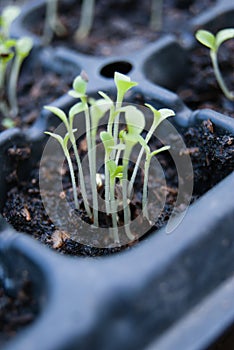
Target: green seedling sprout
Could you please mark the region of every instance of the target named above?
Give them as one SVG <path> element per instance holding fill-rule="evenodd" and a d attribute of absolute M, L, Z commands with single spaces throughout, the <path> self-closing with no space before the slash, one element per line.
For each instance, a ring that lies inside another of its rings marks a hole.
<path fill-rule="evenodd" d="M 0 17 L 0 28 L 1 26 L 0 33 L 0 40 L 2 41 L 7 40 L 10 36 L 10 28 L 13 21 L 18 17 L 20 13 L 20 8 L 17 6 L 11 5 L 4 8 Z"/>
<path fill-rule="evenodd" d="M 111 159 L 111 155 L 113 151 L 113 150 L 117 150 L 121 152 L 125 147 L 123 144 L 119 144 L 115 146 L 114 139 L 112 135 L 107 131 L 104 131 L 100 133 L 100 137 L 104 146 L 105 150 L 105 156 L 104 160 L 105 168 L 105 195 L 106 213 L 109 214 L 111 210 L 110 203 L 110 176 L 108 164 Z"/>
<path fill-rule="evenodd" d="M 229 100 L 234 101 L 234 92 L 229 90 L 227 86 L 224 81 L 223 77 L 219 68 L 218 61 L 218 51 L 222 43 L 230 39 L 234 38 L 234 28 L 229 28 L 221 30 L 215 35 L 214 35 L 210 32 L 206 30 L 198 30 L 195 35 L 197 40 L 202 44 L 210 49 L 210 55 L 215 75 L 218 83 L 220 87 L 224 94 Z"/>
<path fill-rule="evenodd" d="M 43 34 L 45 44 L 49 44 L 51 42 L 54 33 L 59 36 L 63 36 L 67 32 L 65 27 L 59 19 L 58 12 L 58 0 L 47 0 L 45 21 L 44 30 L 44 36 Z M 81 8 L 80 21 L 79 25 L 75 32 L 74 37 L 77 42 L 81 41 L 87 38 L 93 26 L 94 19 L 95 5 L 95 0 L 82 0 L 81 4 Z M 157 31 L 161 29 L 162 25 L 162 18 L 163 0 L 152 0 L 151 4 L 150 27 L 152 30 Z"/>
<path fill-rule="evenodd" d="M 174 116 L 175 114 L 173 110 L 164 108 L 159 110 L 155 109 L 154 107 L 149 104 L 145 104 L 153 113 L 153 122 L 146 136 L 145 141 L 147 145 L 153 134 L 157 128 L 161 123 L 161 122 L 169 117 Z M 137 173 L 143 154 L 146 149 L 142 146 L 141 150 L 140 151 L 134 168 L 131 179 L 130 180 L 129 187 L 128 192 L 129 190 L 129 195 L 131 194 Z"/>
<path fill-rule="evenodd" d="M 124 97 L 128 90 L 129 90 L 135 86 L 139 84 L 138 83 L 131 81 L 130 77 L 127 76 L 123 74 L 116 72 L 114 76 L 114 81 L 117 89 L 117 93 L 116 106 L 114 118 L 115 118 L 114 128 L 114 132 L 113 133 L 115 145 L 117 144 L 118 135 L 119 131 L 119 116 L 118 109 L 120 109 L 121 108 Z"/>
<path fill-rule="evenodd" d="M 48 132 L 44 132 L 58 141 L 61 146 L 65 156 L 68 163 L 70 173 L 71 177 L 73 191 L 73 195 L 76 209 L 79 209 L 79 205 L 77 191 L 76 182 L 75 177 L 74 170 L 69 152 L 68 148 L 69 134 L 70 133 L 66 133 L 65 137 L 63 138 L 59 135 L 54 133 Z M 74 133 L 77 130 L 73 130 Z"/>
<path fill-rule="evenodd" d="M 52 40 L 54 33 L 58 36 L 64 36 L 67 32 L 66 28 L 60 20 L 58 14 L 58 0 L 47 0 L 46 7 L 46 12 L 44 28 L 44 32 L 43 36 L 45 44 L 49 44 Z M 93 23 L 95 4 L 95 0 L 83 0 L 81 6 L 80 24 L 74 35 L 76 41 L 80 41 L 85 39 L 89 34 L 91 30 Z"/>
<path fill-rule="evenodd" d="M 129 162 L 132 152 L 136 145 L 140 145 L 141 149 L 136 166 L 138 168 L 144 152 L 146 156 L 145 160 L 144 171 L 143 197 L 142 204 L 143 216 L 149 220 L 147 205 L 148 201 L 148 181 L 150 164 L 152 157 L 163 151 L 170 149 L 168 145 L 152 152 L 151 151 L 148 143 L 153 133 L 159 124 L 169 116 L 174 115 L 173 111 L 167 109 L 163 109 L 158 111 L 150 105 L 146 105 L 154 113 L 154 120 L 145 140 L 141 135 L 145 125 L 145 116 L 139 109 L 132 105 L 122 106 L 123 99 L 126 92 L 137 83 L 131 81 L 130 78 L 116 72 L 114 77 L 117 91 L 117 97 L 114 103 L 105 93 L 100 91 L 99 94 L 103 98 L 96 100 L 87 97 L 87 77 L 83 71 L 73 82 L 73 89 L 68 93 L 73 97 L 81 100 L 70 108 L 68 117 L 60 108 L 49 106 L 45 107 L 59 117 L 66 128 L 66 134 L 64 138 L 59 135 L 47 132 L 47 134 L 57 139 L 64 151 L 68 164 L 71 176 L 74 198 L 77 198 L 77 188 L 75 180 L 74 169 L 71 169 L 72 165 L 67 145 L 70 140 L 75 156 L 78 167 L 81 192 L 85 206 L 85 210 L 93 222 L 94 226 L 99 227 L 98 212 L 98 193 L 96 179 L 97 172 L 96 153 L 98 127 L 102 118 L 107 114 L 108 120 L 106 130 L 100 132 L 100 138 L 104 148 L 104 157 L 103 162 L 105 166 L 105 198 L 106 214 L 111 216 L 112 220 L 112 226 L 109 231 L 113 234 L 115 243 L 120 243 L 118 231 L 118 224 L 119 218 L 117 214 L 119 205 L 123 205 L 124 223 L 125 233 L 130 240 L 134 240 L 135 238 L 130 229 L 130 195 L 128 182 Z M 73 124 L 74 120 L 81 111 L 84 115 L 86 127 L 86 134 L 88 153 L 88 162 L 92 196 L 93 211 L 91 212 L 88 203 L 84 179 L 84 175 L 75 139 Z M 124 130 L 119 130 L 119 125 L 115 126 L 120 114 L 125 118 L 126 126 Z M 119 191 L 122 195 L 120 200 L 116 195 Z M 79 208 L 78 200 L 75 200 L 75 206 Z"/>
<path fill-rule="evenodd" d="M 134 146 L 138 143 L 141 137 L 140 135 L 143 130 L 145 125 L 145 121 L 144 114 L 134 106 L 126 106 L 120 110 L 125 113 L 125 117 L 127 126 L 127 132 L 122 133 L 122 139 L 124 140 L 125 148 L 123 158 L 123 175 L 122 182 L 123 204 L 125 229 L 127 237 L 132 240 L 133 236 L 131 232 L 129 227 L 130 217 L 128 201 L 128 169 L 130 156 Z"/>
<path fill-rule="evenodd" d="M 51 42 L 54 33 L 59 36 L 62 36 L 66 34 L 66 29 L 60 20 L 58 14 L 58 0 L 47 0 L 46 11 L 45 21 L 44 28 L 44 32 L 43 36 L 45 44 L 49 44 Z"/>
<path fill-rule="evenodd" d="M 92 150 L 91 148 L 92 156 L 92 160 L 94 165 L 93 169 L 96 175 L 96 139 L 99 122 L 105 114 L 110 108 L 112 108 L 113 103 L 112 101 L 108 103 L 105 99 L 99 99 L 93 103 L 90 109 L 91 123 L 92 126 L 91 131 L 91 142 Z M 106 210 L 108 214 L 109 212 L 109 205 L 107 204 Z M 107 197 L 108 195 L 108 190 L 107 192 L 108 186 L 106 189 Z M 105 171 L 106 176 L 108 176 L 107 171 Z M 96 202 L 97 200 L 97 195 L 96 197 Z M 108 182 L 109 181 L 105 182 L 107 184 Z"/>
<path fill-rule="evenodd" d="M 85 185 L 83 170 L 81 165 L 81 161 L 79 156 L 75 138 L 74 133 L 73 124 L 75 115 L 83 111 L 85 107 L 82 103 L 78 103 L 80 104 L 76 104 L 70 109 L 69 114 L 69 118 L 67 118 L 66 114 L 60 109 L 58 107 L 50 106 L 45 106 L 44 108 L 48 110 L 54 114 L 63 122 L 65 126 L 71 142 L 75 156 L 79 172 L 79 179 L 81 188 L 81 192 L 84 203 L 85 209 L 89 217 L 91 218 L 92 216 L 88 203 L 87 195 Z M 73 196 L 77 198 L 77 191 L 75 186 L 74 188 L 74 182 L 73 185 Z M 78 204 L 76 200 L 75 202 L 75 206 L 78 210 Z M 57 141 L 61 140 L 59 137 Z M 73 175 L 71 175 L 72 180 L 73 179 Z"/>
<path fill-rule="evenodd" d="M 94 14 L 95 4 L 95 0 L 83 0 L 82 3 L 81 9 L 80 24 L 75 34 L 75 39 L 78 41 L 85 39 L 89 34 L 91 30 L 93 23 Z"/>
<path fill-rule="evenodd" d="M 17 84 L 20 71 L 22 64 L 25 59 L 29 54 L 32 48 L 33 44 L 33 42 L 31 38 L 27 37 L 24 37 L 17 40 L 15 46 L 15 58 L 12 65 L 8 88 L 8 94 L 9 104 L 11 108 L 11 112 L 13 116 L 16 116 L 18 112 L 17 93 Z"/>
<path fill-rule="evenodd" d="M 86 75 L 83 71 L 82 74 L 75 79 L 73 83 L 73 90 L 69 91 L 70 95 L 75 98 L 79 98 L 84 106 L 85 119 L 86 125 L 86 134 L 88 150 L 88 155 L 90 174 L 91 182 L 91 186 L 93 202 L 93 216 L 94 226 L 98 226 L 98 197 L 96 187 L 96 164 L 94 164 L 94 156 L 92 144 L 91 133 L 91 119 L 88 107 L 88 101 L 86 93 L 88 80 Z"/>
<path fill-rule="evenodd" d="M 105 149 L 105 156 L 104 160 L 105 170 L 105 197 L 106 213 L 109 214 L 111 213 L 114 232 L 115 242 L 117 235 L 116 229 L 117 231 L 117 224 L 116 211 L 117 205 L 114 197 L 115 189 L 115 182 L 116 178 L 123 178 L 122 172 L 123 168 L 122 166 L 117 166 L 115 161 L 111 158 L 111 154 L 114 149 L 118 149 L 121 151 L 126 147 L 122 144 L 118 144 L 120 145 L 115 146 L 113 136 L 107 131 L 103 131 L 99 134 Z M 120 168 L 121 170 L 121 177 L 120 174 Z"/>
<path fill-rule="evenodd" d="M 114 144 L 114 139 L 112 135 L 108 132 L 106 132 L 104 131 L 100 133 L 100 137 L 103 143 L 105 150 L 105 156 L 104 160 L 105 168 L 105 195 L 106 213 L 109 214 L 110 212 L 110 201 L 109 203 L 110 197 L 110 177 L 109 172 L 108 165 L 107 165 L 110 159 L 111 154 L 113 150 Z"/>
<path fill-rule="evenodd" d="M 112 147 L 108 152 L 108 157 L 106 160 L 108 162 L 109 158 L 114 159 L 117 153 L 116 163 L 118 164 L 118 161 L 121 150 L 119 146 L 117 147 L 118 140 L 119 126 L 119 120 L 120 110 L 124 97 L 128 90 L 137 85 L 136 82 L 131 81 L 130 77 L 120 73 L 115 72 L 114 79 L 117 91 L 117 96 L 115 104 L 112 101 L 105 93 L 99 91 L 99 93 L 110 107 L 109 117 L 108 121 L 107 130 L 109 136 L 113 138 L 113 143 Z M 108 169 L 105 165 L 105 179 L 106 177 L 105 186 L 105 194 L 106 208 L 108 214 L 110 212 L 109 197 L 109 176 Z"/>
<path fill-rule="evenodd" d="M 5 42 L 0 44 L 0 98 L 0 110 L 5 117 L 8 117 L 8 107 L 6 97 L 5 84 L 7 68 L 8 62 L 11 61 L 14 56 L 14 54 L 11 50 L 12 45 L 14 45 L 12 42 L 6 41 Z"/>
<path fill-rule="evenodd" d="M 0 106 L 0 110 L 5 118 L 3 122 L 4 127 L 12 125 L 12 122 L 10 122 L 9 117 L 14 118 L 16 117 L 18 112 L 17 95 L 17 84 L 21 67 L 24 60 L 28 55 L 32 48 L 33 43 L 31 38 L 26 37 L 15 40 L 10 38 L 10 27 L 13 21 L 20 13 L 20 9 L 16 6 L 7 6 L 2 12 L 0 19 L 0 95 L 1 99 Z"/>

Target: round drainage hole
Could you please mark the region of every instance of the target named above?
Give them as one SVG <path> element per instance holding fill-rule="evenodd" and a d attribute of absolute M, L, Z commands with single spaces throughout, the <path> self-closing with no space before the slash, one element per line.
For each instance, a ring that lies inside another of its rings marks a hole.
<path fill-rule="evenodd" d="M 109 64 L 104 66 L 101 70 L 100 73 L 103 77 L 110 78 L 114 78 L 114 73 L 117 72 L 124 74 L 128 74 L 132 69 L 132 64 L 128 62 L 124 61 L 116 61 L 118 62 L 113 62 Z"/>

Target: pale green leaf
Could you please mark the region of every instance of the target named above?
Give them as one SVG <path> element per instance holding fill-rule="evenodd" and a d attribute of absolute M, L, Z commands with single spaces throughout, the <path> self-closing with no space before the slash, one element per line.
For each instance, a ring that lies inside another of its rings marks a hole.
<path fill-rule="evenodd" d="M 59 117 L 62 122 L 64 123 L 67 128 L 68 128 L 68 122 L 66 114 L 65 115 L 64 111 L 57 107 L 53 106 L 47 106 L 43 107 L 47 110 L 48 110 L 54 114 L 58 117 Z"/>
<path fill-rule="evenodd" d="M 171 109 L 163 108 L 158 110 L 160 111 L 159 112 L 161 116 L 162 121 L 163 120 L 169 117 L 174 116 L 175 116 L 175 112 Z"/>
<path fill-rule="evenodd" d="M 118 144 L 112 147 L 109 148 L 116 150 L 120 150 L 120 151 L 125 149 L 125 145 L 121 143 L 122 144 Z"/>
<path fill-rule="evenodd" d="M 83 71 L 81 74 L 74 79 L 73 83 L 73 87 L 74 91 L 82 96 L 85 96 L 86 94 L 88 80 L 87 76 Z"/>
<path fill-rule="evenodd" d="M 21 12 L 20 7 L 12 5 L 5 7 L 2 12 L 1 19 L 2 25 L 4 29 L 4 32 L 7 36 L 10 27 L 13 21 L 19 16 L 20 12 Z"/>
<path fill-rule="evenodd" d="M 227 28 L 222 30 L 221 30 L 217 33 L 216 38 L 216 44 L 217 50 L 221 44 L 227 40 L 234 38 L 234 28 Z"/>
<path fill-rule="evenodd" d="M 64 145 L 63 144 L 63 138 L 59 135 L 51 132 L 45 131 L 44 133 L 52 137 L 58 141 L 62 147 L 62 149 Z"/>
<path fill-rule="evenodd" d="M 67 146 L 69 139 L 69 133 L 66 133 L 65 137 L 64 135 L 63 144 L 63 149 L 66 149 L 67 151 Z"/>
<path fill-rule="evenodd" d="M 18 39 L 16 42 L 16 48 L 17 54 L 23 57 L 24 58 L 28 56 L 33 46 L 33 40 L 31 38 L 27 37 L 25 37 Z"/>
<path fill-rule="evenodd" d="M 15 121 L 10 118 L 6 117 L 8 118 L 4 118 L 2 121 L 2 123 L 1 123 L 4 128 L 9 129 L 15 127 Z"/>
<path fill-rule="evenodd" d="M 110 173 L 110 176 L 113 177 L 117 168 L 117 166 L 114 160 L 108 160 L 106 164 L 107 164 L 108 169 Z"/>
<path fill-rule="evenodd" d="M 113 178 L 122 178 L 123 176 L 123 166 L 117 166 L 114 160 L 108 160 L 107 162 L 107 166 L 110 173 L 110 177 Z"/>
<path fill-rule="evenodd" d="M 84 94 L 82 94 L 78 92 L 77 92 L 74 90 L 70 90 L 69 89 L 68 94 L 74 98 L 80 98 L 84 97 Z"/>
<path fill-rule="evenodd" d="M 123 168 L 125 167 L 121 166 L 117 166 L 117 168 L 116 168 L 114 176 L 120 178 L 120 180 L 123 176 Z"/>
<path fill-rule="evenodd" d="M 143 137 L 140 135 L 138 135 L 137 138 L 137 140 L 144 149 L 146 153 L 146 154 L 150 154 L 150 148 Z"/>
<path fill-rule="evenodd" d="M 216 40 L 214 35 L 210 32 L 206 30 L 198 30 L 195 35 L 197 40 L 205 46 L 209 48 L 214 51 L 216 51 L 217 50 L 216 45 Z"/>
<path fill-rule="evenodd" d="M 113 136 L 109 133 L 105 131 L 103 131 L 100 133 L 100 137 L 102 141 L 106 151 L 107 152 L 109 153 L 112 149 L 112 148 L 114 145 L 114 140 Z"/>
<path fill-rule="evenodd" d="M 17 40 L 13 39 L 8 39 L 10 40 L 5 40 L 3 44 L 7 49 L 9 49 L 15 47 L 16 45 Z"/>
<path fill-rule="evenodd" d="M 123 74 L 116 72 L 115 71 L 114 78 L 115 84 L 118 91 L 118 93 L 121 98 L 122 99 L 126 92 L 133 87 L 139 84 L 131 81 L 130 77 L 127 76 Z M 117 102 L 119 102 L 118 100 Z"/>
<path fill-rule="evenodd" d="M 69 113 L 69 119 L 70 125 L 72 128 L 74 118 L 75 116 L 76 115 L 84 111 L 87 107 L 84 103 L 80 102 L 77 103 L 73 106 L 70 108 Z"/>
<path fill-rule="evenodd" d="M 120 130 L 119 135 L 119 137 L 120 141 L 124 140 L 124 135 L 125 137 L 126 131 L 125 130 Z"/>
<path fill-rule="evenodd" d="M 99 95 L 105 99 L 106 101 L 113 104 L 113 102 L 109 96 L 103 92 L 102 91 L 98 91 Z"/>
<path fill-rule="evenodd" d="M 90 112 L 92 120 L 96 122 L 94 123 L 98 123 L 99 121 L 111 107 L 113 105 L 112 101 L 110 102 L 108 102 L 104 99 L 98 99 L 100 100 L 96 100 L 90 108 Z"/>
<path fill-rule="evenodd" d="M 154 114 L 154 118 L 159 119 L 160 119 L 161 115 L 159 111 L 150 104 L 146 103 L 145 102 L 145 106 L 147 106 L 153 113 Z"/>
<path fill-rule="evenodd" d="M 115 72 L 114 75 L 114 80 L 116 85 L 118 85 L 118 82 L 121 81 L 129 82 L 131 81 L 130 77 L 121 73 L 117 72 Z"/>
<path fill-rule="evenodd" d="M 123 112 L 125 112 L 125 117 L 127 125 L 128 130 L 128 134 L 134 135 L 138 135 L 139 134 L 143 131 L 145 124 L 145 118 L 143 113 L 138 109 L 134 106 L 130 106 L 132 105 L 124 107 L 120 110 Z"/>
<path fill-rule="evenodd" d="M 123 134 L 123 138 L 125 143 L 127 144 L 131 143 L 129 144 L 133 144 L 130 146 L 133 147 L 138 141 L 135 134 L 128 133 L 124 133 L 126 134 Z M 130 147 L 128 146 L 130 145 L 126 145 L 126 148 Z"/>
<path fill-rule="evenodd" d="M 170 149 L 170 146 L 164 146 L 150 153 L 150 155 L 151 157 L 156 155 L 159 154 L 159 153 Z"/>

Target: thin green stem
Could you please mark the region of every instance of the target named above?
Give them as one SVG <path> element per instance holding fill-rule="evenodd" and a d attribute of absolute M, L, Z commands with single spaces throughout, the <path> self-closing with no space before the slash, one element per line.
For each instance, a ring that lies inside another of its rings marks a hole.
<path fill-rule="evenodd" d="M 119 161 L 122 150 L 119 149 L 117 152 L 115 159 L 115 162 L 118 167 L 118 165 Z"/>
<path fill-rule="evenodd" d="M 110 175 L 109 170 L 107 164 L 107 163 L 109 159 L 109 154 L 105 153 L 105 161 L 104 159 L 105 167 L 105 198 L 106 214 L 109 215 L 110 211 Z"/>
<path fill-rule="evenodd" d="M 234 94 L 233 92 L 229 90 L 224 81 L 221 73 L 219 67 L 217 57 L 217 52 L 213 50 L 211 50 L 210 53 L 212 63 L 214 70 L 215 75 L 218 83 L 220 87 L 224 94 L 229 100 L 234 101 Z"/>
<path fill-rule="evenodd" d="M 142 202 L 142 206 L 143 216 L 147 218 L 149 220 L 148 210 L 147 206 L 148 196 L 148 186 L 149 170 L 151 158 L 149 155 L 146 159 L 145 165 L 144 168 L 144 178 L 143 191 Z"/>
<path fill-rule="evenodd" d="M 4 88 L 5 79 L 6 67 L 6 63 L 5 63 L 0 60 L 0 90 L 1 92 Z"/>
<path fill-rule="evenodd" d="M 125 150 L 124 154 L 123 165 L 123 169 L 122 188 L 123 204 L 124 216 L 124 220 L 125 232 L 127 236 L 130 240 L 133 240 L 135 238 L 132 234 L 130 228 L 130 213 L 128 201 L 128 193 L 127 189 L 128 175 L 128 169 L 129 159 L 131 151 L 130 147 L 129 147 Z"/>
<path fill-rule="evenodd" d="M 72 142 L 72 144 L 76 160 L 78 168 L 79 174 L 79 178 L 80 182 L 81 192 L 83 199 L 84 204 L 86 212 L 90 218 L 92 218 L 92 214 L 90 210 L 89 204 L 88 203 L 87 194 L 85 186 L 84 176 L 82 167 L 80 159 L 77 148 L 76 142 Z"/>
<path fill-rule="evenodd" d="M 86 134 L 88 150 L 88 155 L 90 174 L 91 188 L 92 192 L 93 204 L 93 216 L 94 226 L 98 227 L 99 226 L 98 217 L 98 200 L 96 182 L 96 168 L 95 170 L 96 165 L 94 164 L 93 155 L 92 145 L 91 136 L 91 125 L 89 112 L 88 107 L 85 110 L 86 130 Z M 87 104 L 87 102 L 83 100 L 82 102 Z"/>
<path fill-rule="evenodd" d="M 136 162 L 134 168 L 129 184 L 128 193 L 128 194 L 130 197 L 133 187 L 136 177 L 139 166 L 144 152 L 144 147 L 142 146 L 140 151 Z M 153 123 L 149 131 L 146 136 L 145 141 L 147 145 L 152 136 L 158 124 L 154 122 Z"/>
<path fill-rule="evenodd" d="M 46 11 L 45 21 L 43 37 L 46 44 L 50 43 L 53 37 L 53 33 L 57 34 L 59 36 L 63 35 L 66 31 L 66 30 L 62 23 L 59 19 L 58 14 L 58 0 L 47 0 Z"/>
<path fill-rule="evenodd" d="M 73 191 L 75 206 L 76 209 L 79 209 L 78 195 L 77 190 L 76 184 L 74 171 L 71 159 L 69 153 L 67 149 L 64 149 L 65 154 L 68 164 L 71 177 Z"/>
<path fill-rule="evenodd" d="M 44 42 L 48 44 L 49 43 L 50 43 L 53 37 L 54 27 L 54 23 L 56 22 L 57 14 L 57 6 L 58 0 L 47 0 L 46 8 L 46 12 L 44 28 L 44 35 L 43 33 Z"/>
<path fill-rule="evenodd" d="M 115 243 L 119 243 L 118 227 L 117 222 L 117 205 L 115 197 L 115 177 L 111 177 L 110 180 L 110 192 L 111 210 L 112 219 L 113 233 Z"/>
<path fill-rule="evenodd" d="M 115 116 L 114 129 L 113 135 L 114 139 L 114 143 L 116 146 L 118 141 L 119 125 L 119 119 L 120 115 L 119 113 Z M 117 108 L 121 108 L 123 100 L 123 94 L 118 91 L 117 93 L 117 97 L 115 106 L 115 110 L 117 110 Z M 116 153 L 117 152 L 114 152 L 114 156 Z"/>
<path fill-rule="evenodd" d="M 80 24 L 75 34 L 75 37 L 77 41 L 81 40 L 87 37 L 89 34 L 91 30 L 93 23 L 94 14 L 95 4 L 95 0 L 83 0 L 82 3 L 81 9 Z"/>
<path fill-rule="evenodd" d="M 107 132 L 111 134 L 113 137 L 113 125 L 115 117 L 115 109 L 113 105 L 110 110 L 108 121 L 107 128 Z"/>
<path fill-rule="evenodd" d="M 16 54 L 13 64 L 9 80 L 8 91 L 8 97 L 11 113 L 12 117 L 16 117 L 16 116 L 18 112 L 17 93 L 17 83 L 21 66 L 23 59 L 21 55 Z"/>
<path fill-rule="evenodd" d="M 0 61 L 0 110 L 2 113 L 4 117 L 8 117 L 8 112 L 9 112 L 5 98 L 4 87 L 5 81 L 6 65 L 7 67 L 6 63 Z"/>

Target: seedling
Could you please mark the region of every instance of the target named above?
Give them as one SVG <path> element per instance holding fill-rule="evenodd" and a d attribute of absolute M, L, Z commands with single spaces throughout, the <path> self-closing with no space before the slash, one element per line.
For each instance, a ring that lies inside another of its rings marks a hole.
<path fill-rule="evenodd" d="M 148 181 L 150 164 L 152 157 L 163 151 L 168 150 L 170 146 L 165 146 L 151 152 L 148 143 L 158 125 L 165 119 L 170 116 L 174 115 L 174 111 L 167 109 L 163 109 L 158 111 L 150 105 L 146 105 L 153 113 L 154 119 L 151 127 L 145 139 L 141 135 L 145 127 L 145 117 L 142 111 L 136 107 L 131 105 L 122 106 L 126 92 L 137 84 L 127 76 L 116 72 L 114 78 L 117 91 L 117 98 L 115 102 L 110 99 L 104 92 L 99 92 L 101 99 L 96 100 L 88 98 L 87 93 L 87 86 L 88 80 L 86 74 L 82 73 L 73 81 L 73 89 L 68 93 L 73 97 L 81 100 L 70 108 L 68 117 L 61 109 L 49 106 L 45 107 L 56 115 L 62 121 L 66 128 L 67 132 L 64 137 L 49 132 L 45 132 L 55 138 L 60 144 L 67 160 L 71 177 L 75 206 L 79 208 L 77 196 L 77 187 L 75 175 L 67 145 L 70 140 L 74 152 L 78 167 L 81 192 L 86 211 L 93 222 L 94 226 L 99 227 L 98 204 L 98 190 L 96 181 L 97 175 L 96 152 L 98 128 L 101 119 L 106 115 L 108 119 L 106 126 L 106 130 L 100 132 L 100 138 L 104 148 L 104 158 L 102 161 L 105 167 L 104 171 L 105 191 L 105 205 L 106 215 L 110 215 L 112 219 L 112 226 L 111 230 L 115 243 L 119 243 L 118 224 L 119 226 L 118 209 L 122 205 L 124 217 L 124 226 L 125 232 L 130 241 L 136 237 L 132 234 L 130 226 L 130 195 L 133 184 L 135 180 L 135 173 L 139 167 L 142 156 L 145 152 L 144 176 L 142 210 L 144 218 L 149 219 L 147 206 L 148 202 Z M 75 139 L 75 134 L 77 130 L 73 128 L 73 124 L 75 116 L 82 111 L 85 119 L 88 160 L 92 198 L 92 212 L 89 206 L 88 202 L 86 185 L 84 181 L 84 174 Z M 137 160 L 133 175 L 129 185 L 129 161 L 132 153 L 136 145 L 141 145 L 141 150 Z M 120 114 L 124 117 L 126 126 L 121 130 L 119 120 Z M 116 197 L 117 183 L 121 188 L 121 199 Z"/>
<path fill-rule="evenodd" d="M 69 132 L 68 131 L 64 137 L 64 138 L 57 134 L 49 132 L 44 132 L 58 141 L 62 148 L 65 156 L 68 163 L 70 173 L 71 177 L 72 187 L 73 188 L 74 200 L 76 209 L 79 209 L 79 205 L 77 191 L 75 176 L 74 170 L 68 148 L 69 134 Z M 73 132 L 72 133 L 76 131 L 75 129 L 71 131 Z"/>
<path fill-rule="evenodd" d="M 60 20 L 58 14 L 58 0 L 47 0 L 46 12 L 44 28 L 44 34 L 43 36 L 45 44 L 49 44 L 53 38 L 53 34 L 55 34 L 59 36 L 64 36 L 62 35 L 66 34 L 66 29 Z"/>
<path fill-rule="evenodd" d="M 93 25 L 94 14 L 95 4 L 95 0 L 83 0 L 82 3 L 81 10 L 80 23 L 78 28 L 75 34 L 75 39 L 78 41 L 85 39 L 89 34 Z"/>
<path fill-rule="evenodd" d="M 67 30 L 62 23 L 59 18 L 58 11 L 58 0 L 47 0 L 46 11 L 45 21 L 44 28 L 44 34 L 43 36 L 45 44 L 49 44 L 52 40 L 54 33 L 58 36 L 62 36 L 66 34 Z M 85 39 L 89 34 L 92 27 L 93 23 L 95 4 L 95 0 L 83 0 L 81 6 L 81 10 L 80 21 L 79 26 L 75 33 L 75 40 L 79 41 Z"/>
<path fill-rule="evenodd" d="M 210 50 L 210 55 L 215 75 L 218 83 L 225 96 L 232 101 L 234 101 L 234 92 L 229 90 L 227 86 L 224 81 L 223 77 L 219 68 L 218 61 L 218 51 L 222 43 L 230 39 L 234 38 L 234 28 L 229 28 L 221 30 L 215 35 L 210 32 L 206 30 L 198 30 L 195 35 L 197 40 L 205 46 L 209 48 Z"/>
<path fill-rule="evenodd" d="M 9 118 L 14 118 L 18 115 L 17 92 L 17 84 L 20 71 L 23 62 L 30 52 L 33 44 L 31 38 L 26 37 L 15 40 L 10 38 L 10 28 L 11 24 L 15 18 L 19 15 L 20 11 L 18 7 L 14 6 L 7 6 L 2 12 L 0 19 L 0 98 L 0 110 L 5 118 L 2 124 L 8 127 L 11 125 Z"/>

